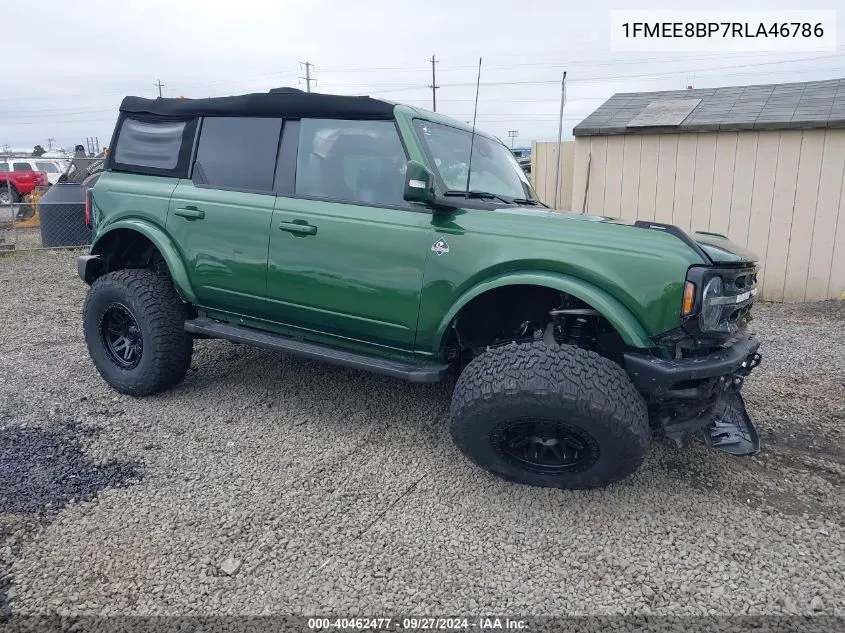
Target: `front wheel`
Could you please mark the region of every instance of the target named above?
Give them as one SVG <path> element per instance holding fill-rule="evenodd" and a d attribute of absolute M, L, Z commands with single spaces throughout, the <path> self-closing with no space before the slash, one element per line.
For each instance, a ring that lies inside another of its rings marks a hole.
<path fill-rule="evenodd" d="M 182 379 L 190 365 L 194 341 L 184 330 L 186 312 L 185 307 L 168 277 L 149 269 L 125 269 L 103 275 L 92 284 L 85 301 L 84 310 L 84 333 L 90 355 L 98 371 L 110 386 L 122 393 L 134 396 L 146 396 L 169 389 Z"/>
<path fill-rule="evenodd" d="M 451 408 L 451 433 L 458 448 L 479 465 L 496 475 L 518 483 L 539 486 L 575 489 L 597 488 L 622 479 L 636 470 L 643 461 L 651 437 L 646 405 L 626 374 L 617 364 L 592 352 L 566 345 L 554 346 L 538 344 L 514 344 L 489 350 L 473 360 L 460 375 L 454 391 Z"/>

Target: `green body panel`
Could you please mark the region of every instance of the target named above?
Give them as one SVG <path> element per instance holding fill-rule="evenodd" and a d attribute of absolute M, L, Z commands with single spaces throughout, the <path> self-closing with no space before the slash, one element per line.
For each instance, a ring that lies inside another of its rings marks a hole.
<path fill-rule="evenodd" d="M 648 336 L 676 327 L 680 320 L 680 305 L 684 279 L 689 266 L 703 262 L 684 242 L 662 232 L 588 220 L 578 216 L 548 211 L 517 209 L 503 209 L 494 211 L 468 210 L 434 217 L 435 237 L 442 237 L 449 244 L 449 252 L 440 256 L 430 252 L 426 268 L 426 281 L 420 307 L 417 348 L 431 351 L 438 349 L 450 317 L 461 305 L 478 295 L 480 290 L 535 279 L 543 285 L 568 292 L 592 305 L 615 326 L 626 343 L 639 347 L 651 346 Z"/>
<path fill-rule="evenodd" d="M 105 236 L 121 229 L 134 231 L 146 237 L 155 245 L 167 264 L 177 290 L 184 300 L 193 303 L 197 301 L 181 252 L 165 230 L 170 196 L 180 180 L 173 178 L 109 172 L 100 178 L 95 189 L 92 211 L 95 224 L 91 252 L 99 255 Z"/>
<path fill-rule="evenodd" d="M 726 236 L 719 234 L 703 232 L 696 232 L 692 236 L 701 247 L 714 262 L 723 263 L 734 263 L 755 262 L 759 260 L 758 256 L 749 250 L 742 247 L 729 240 Z"/>
<path fill-rule="evenodd" d="M 278 197 L 271 230 L 267 281 L 267 307 L 270 319 L 309 331 L 324 332 L 403 350 L 413 350 L 418 310 L 427 254 L 432 242 L 431 214 L 418 211 L 282 197 Z M 315 228 L 316 234 L 307 235 L 292 233 L 279 228 L 282 223 L 303 223 Z"/>
<path fill-rule="evenodd" d="M 551 288 L 571 295 L 591 305 L 611 323 L 627 344 L 644 349 L 653 345 L 645 329 L 629 310 L 615 298 L 599 288 L 571 276 L 540 271 L 522 271 L 503 274 L 489 279 L 473 287 L 458 298 L 443 318 L 435 332 L 431 352 L 436 353 L 441 343 L 446 339 L 448 327 L 463 307 L 473 299 L 491 290 L 509 285 L 533 285 Z"/>
<path fill-rule="evenodd" d="M 271 220 L 276 199 L 274 195 L 241 192 L 195 186 L 190 180 L 180 180 L 171 197 L 166 227 L 169 234 L 178 248 L 195 292 L 197 303 L 243 314 L 264 317 L 267 280 L 267 252 Z M 205 216 L 201 219 L 191 219 L 178 215 L 179 209 L 200 208 Z"/>
<path fill-rule="evenodd" d="M 438 357 L 451 321 L 467 303 L 484 292 L 510 284 L 534 284 L 566 292 L 593 306 L 614 326 L 628 346 L 653 348 L 651 337 L 679 326 L 683 286 L 689 266 L 707 264 L 689 245 L 669 233 L 610 222 L 600 218 L 528 208 L 464 209 L 436 213 L 424 205 L 411 203 L 400 209 L 197 187 L 188 180 L 106 172 L 94 188 L 95 222 L 94 253 L 105 235 L 118 228 L 134 230 L 148 237 L 162 253 L 182 297 L 218 318 L 363 351 L 390 356 Z M 413 128 L 414 117 L 470 129 L 446 117 L 397 105 L 394 116 L 409 158 L 433 168 Z M 725 239 L 713 237 L 714 247 L 736 252 Z M 184 209 L 203 211 L 203 218 L 184 218 Z M 433 248 L 441 239 L 449 249 Z"/>

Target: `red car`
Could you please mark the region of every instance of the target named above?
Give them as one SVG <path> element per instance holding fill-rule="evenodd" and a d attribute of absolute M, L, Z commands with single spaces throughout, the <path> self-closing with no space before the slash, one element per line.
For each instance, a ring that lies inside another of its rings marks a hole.
<path fill-rule="evenodd" d="M 22 198 L 30 193 L 38 186 L 45 186 L 49 185 L 47 174 L 40 171 L 33 171 L 29 163 L 15 162 L 12 158 L 11 165 L 13 170 L 9 170 L 9 162 L 0 162 L 0 205 L 20 202 Z"/>

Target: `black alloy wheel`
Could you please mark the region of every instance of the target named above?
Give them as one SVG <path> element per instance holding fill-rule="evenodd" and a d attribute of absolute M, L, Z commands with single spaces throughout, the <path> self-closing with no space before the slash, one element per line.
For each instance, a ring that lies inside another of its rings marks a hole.
<path fill-rule="evenodd" d="M 114 303 L 109 306 L 103 314 L 101 325 L 101 334 L 105 348 L 113 362 L 123 369 L 134 369 L 140 362 L 143 351 L 143 343 L 139 326 L 131 312 L 124 304 Z"/>
<path fill-rule="evenodd" d="M 599 447 L 595 439 L 583 430 L 556 420 L 531 418 L 509 420 L 501 424 L 491 435 L 491 440 L 496 451 L 506 460 L 517 466 L 540 473 L 555 474 L 587 468 L 597 461 L 599 454 Z"/>

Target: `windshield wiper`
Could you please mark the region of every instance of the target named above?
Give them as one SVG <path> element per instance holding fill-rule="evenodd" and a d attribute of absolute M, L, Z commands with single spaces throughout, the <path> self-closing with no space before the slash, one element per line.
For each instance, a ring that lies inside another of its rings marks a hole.
<path fill-rule="evenodd" d="M 442 193 L 445 196 L 457 196 L 469 198 L 484 199 L 496 199 L 507 204 L 511 204 L 511 201 L 499 195 L 488 192 L 476 190 L 470 190 L 469 192 L 462 190 L 448 190 Z"/>
<path fill-rule="evenodd" d="M 513 202 L 517 204 L 521 204 L 531 206 L 541 206 L 547 209 L 551 209 L 552 207 L 536 199 L 522 198 L 514 198 Z"/>

